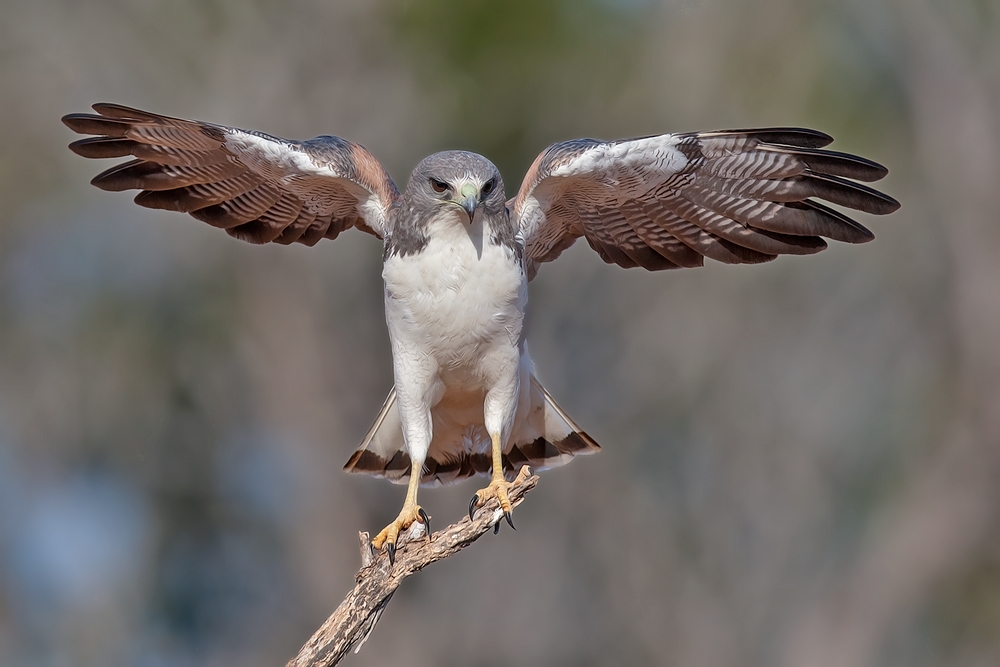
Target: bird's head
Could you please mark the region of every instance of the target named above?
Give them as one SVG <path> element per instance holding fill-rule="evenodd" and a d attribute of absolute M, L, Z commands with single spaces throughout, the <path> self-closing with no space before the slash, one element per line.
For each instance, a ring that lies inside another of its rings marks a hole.
<path fill-rule="evenodd" d="M 470 225 L 477 210 L 482 209 L 486 214 L 493 215 L 503 210 L 505 203 L 504 187 L 499 171 L 489 160 L 477 154 L 463 151 L 446 151 L 433 154 L 420 162 L 411 174 L 405 196 L 426 206 L 436 207 L 457 206 Z"/>

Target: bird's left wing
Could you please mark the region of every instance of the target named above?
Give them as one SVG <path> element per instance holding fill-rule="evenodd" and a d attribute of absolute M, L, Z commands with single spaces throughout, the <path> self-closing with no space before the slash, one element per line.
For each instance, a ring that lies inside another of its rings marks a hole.
<path fill-rule="evenodd" d="M 383 166 L 364 147 L 334 136 L 321 136 L 305 141 L 292 141 L 261 133 L 202 122 L 168 117 L 118 105 L 94 104 L 95 114 L 69 114 L 61 120 L 77 133 L 97 135 L 69 144 L 72 151 L 87 158 L 109 158 L 131 156 L 137 158 L 106 170 L 93 179 L 94 186 L 110 191 L 141 189 L 134 202 L 145 207 L 183 212 L 211 225 L 225 229 L 231 236 L 254 243 L 314 244 L 323 238 L 335 238 L 340 232 L 353 226 L 383 238 L 389 209 L 400 194 Z"/>
<path fill-rule="evenodd" d="M 507 203 L 523 238 L 529 278 L 534 276 L 540 263 L 554 259 L 582 235 L 607 263 L 653 270 L 701 266 L 705 256 L 726 263 L 757 263 L 771 260 L 780 254 L 810 254 L 827 247 L 822 237 L 858 244 L 873 239 L 871 232 L 852 219 L 820 203 L 815 198 L 872 214 L 890 213 L 900 206 L 894 199 L 854 181 L 876 181 L 888 173 L 884 167 L 861 157 L 819 149 L 833 141 L 827 134 L 793 127 L 661 135 L 621 141 L 576 140 L 553 144 L 536 158 L 514 199 Z"/>

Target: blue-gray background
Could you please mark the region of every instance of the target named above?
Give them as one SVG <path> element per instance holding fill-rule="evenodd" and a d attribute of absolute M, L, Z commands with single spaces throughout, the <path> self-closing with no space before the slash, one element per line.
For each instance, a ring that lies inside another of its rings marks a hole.
<path fill-rule="evenodd" d="M 314 248 L 252 247 L 184 216 L 145 210 L 86 184 L 104 166 L 71 155 L 59 117 L 104 100 L 301 139 L 330 132 L 361 142 L 383 161 L 400 186 L 421 156 L 449 147 L 481 151 L 498 163 L 512 193 L 535 155 L 554 140 L 763 125 L 805 125 L 836 135 L 834 148 L 864 154 L 891 167 L 883 185 L 904 207 L 888 219 L 865 218 L 877 242 L 754 267 L 720 266 L 654 275 L 606 266 L 581 242 L 533 282 L 532 352 L 545 385 L 605 450 L 545 476 L 508 530 L 407 581 L 354 665 L 401 665 L 976 666 L 1000 664 L 1000 7 L 990 0 L 673 0 L 636 0 L 138 1 L 4 0 L 0 13 L 0 662 L 11 667 L 282 665 L 341 600 L 358 565 L 356 531 L 383 526 L 398 510 L 403 489 L 339 471 L 375 416 L 392 379 L 381 308 L 379 243 L 357 232 Z M 438 526 L 459 518 L 478 482 L 421 495 Z"/>

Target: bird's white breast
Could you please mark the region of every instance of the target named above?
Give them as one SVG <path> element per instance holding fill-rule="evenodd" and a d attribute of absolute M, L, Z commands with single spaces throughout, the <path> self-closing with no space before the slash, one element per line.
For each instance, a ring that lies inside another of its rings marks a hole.
<path fill-rule="evenodd" d="M 481 377 L 502 370 L 485 368 L 484 363 L 496 363 L 497 356 L 516 361 L 527 294 L 525 275 L 513 251 L 506 246 L 492 244 L 479 213 L 471 225 L 463 219 L 461 210 L 446 211 L 429 223 L 427 230 L 428 242 L 421 251 L 406 255 L 393 255 L 386 260 L 384 270 L 386 315 L 397 363 L 419 363 L 420 357 L 434 362 L 441 377 L 455 375 L 466 384 L 478 377 L 484 386 L 496 378 Z"/>

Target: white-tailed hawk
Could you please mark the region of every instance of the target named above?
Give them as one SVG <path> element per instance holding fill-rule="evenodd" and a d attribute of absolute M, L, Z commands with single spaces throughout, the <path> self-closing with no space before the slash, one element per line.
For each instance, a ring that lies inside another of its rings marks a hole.
<path fill-rule="evenodd" d="M 615 141 L 584 139 L 553 144 L 536 157 L 514 198 L 507 201 L 500 173 L 486 157 L 463 151 L 438 152 L 417 164 L 402 194 L 379 162 L 362 146 L 331 135 L 300 142 L 209 123 L 172 118 L 112 104 L 96 104 L 96 114 L 70 114 L 62 119 L 74 131 L 92 136 L 69 145 L 76 154 L 91 158 L 134 157 L 98 175 L 92 184 L 109 191 L 140 190 L 134 201 L 142 206 L 183 212 L 251 243 L 314 244 L 354 226 L 383 240 L 385 310 L 392 349 L 395 384 L 372 428 L 345 468 L 409 484 L 400 515 L 372 541 L 393 558 L 398 532 L 428 517 L 416 502 L 419 484 L 446 484 L 472 475 L 492 473 L 489 485 L 475 494 L 469 512 L 495 496 L 512 526 L 507 489 L 524 464 L 543 470 L 600 447 L 559 408 L 535 377 L 523 336 L 528 284 L 539 269 L 582 236 L 605 262 L 654 270 L 701 266 L 706 258 L 730 264 L 767 262 L 782 254 L 811 254 L 826 248 L 825 238 L 859 244 L 874 238 L 867 228 L 817 200 L 872 214 L 887 214 L 899 208 L 896 200 L 861 184 L 885 177 L 886 168 L 856 156 L 823 149 L 833 138 L 811 129 L 779 128 L 670 134 Z"/>

